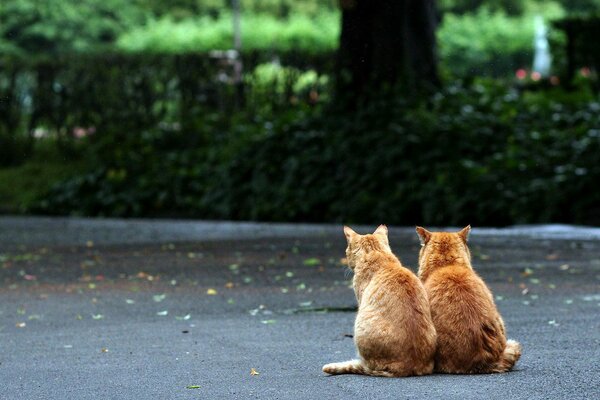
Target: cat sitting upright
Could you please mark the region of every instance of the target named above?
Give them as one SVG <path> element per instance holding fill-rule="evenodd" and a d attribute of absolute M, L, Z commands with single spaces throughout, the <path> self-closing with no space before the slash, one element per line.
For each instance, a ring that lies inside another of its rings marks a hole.
<path fill-rule="evenodd" d="M 506 339 L 504 323 L 496 307 L 491 292 L 483 281 L 472 268 L 470 254 L 467 244 L 468 237 L 471 227 L 467 227 L 456 233 L 436 232 L 432 233 L 421 227 L 416 228 L 422 246 L 419 256 L 419 275 L 428 294 L 433 321 L 438 335 L 438 344 L 435 359 L 435 372 L 466 374 L 504 372 L 512 368 L 521 355 L 521 345 L 515 341 Z"/>
<path fill-rule="evenodd" d="M 354 271 L 353 285 L 358 304 L 358 310 L 355 322 L 354 339 L 360 358 L 352 361 L 328 364 L 323 367 L 324 372 L 330 374 L 343 374 L 350 373 L 377 376 L 396 377 L 431 374 L 434 366 L 433 360 L 436 344 L 436 333 L 431 317 L 426 293 L 419 279 L 409 270 L 404 267 L 390 249 L 386 227 L 382 224 L 372 235 L 359 235 L 348 227 L 343 227 L 348 243 L 346 253 L 349 267 Z"/>

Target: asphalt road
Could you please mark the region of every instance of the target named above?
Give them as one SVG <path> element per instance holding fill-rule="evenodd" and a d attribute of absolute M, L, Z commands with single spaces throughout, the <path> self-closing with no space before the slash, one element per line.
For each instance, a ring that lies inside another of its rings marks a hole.
<path fill-rule="evenodd" d="M 496 375 L 458 376 L 441 375 L 396 379 L 355 376 L 326 377 L 321 371 L 322 364 L 353 358 L 355 350 L 351 339 L 355 302 L 348 274 L 340 262 L 345 246 L 340 226 L 244 224 L 205 222 L 88 220 L 0 217 L 0 399 L 7 399 L 407 399 L 411 398 L 480 399 L 600 399 L 600 235 L 593 229 L 563 227 L 521 227 L 510 230 L 474 230 L 470 238 L 474 264 L 493 291 L 510 336 L 523 344 L 523 355 L 514 372 Z M 412 228 L 391 228 L 391 246 L 407 266 L 415 266 L 419 244 Z"/>

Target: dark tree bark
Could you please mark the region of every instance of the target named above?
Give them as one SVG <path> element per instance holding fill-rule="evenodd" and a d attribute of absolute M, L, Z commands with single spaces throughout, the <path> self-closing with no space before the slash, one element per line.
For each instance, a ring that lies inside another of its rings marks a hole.
<path fill-rule="evenodd" d="M 342 13 L 342 21 L 336 85 L 338 97 L 359 97 L 369 92 L 396 85 L 405 85 L 408 89 L 415 90 L 428 86 L 436 86 L 440 83 L 437 71 L 436 41 L 435 34 L 438 18 L 434 0 L 339 0 Z"/>

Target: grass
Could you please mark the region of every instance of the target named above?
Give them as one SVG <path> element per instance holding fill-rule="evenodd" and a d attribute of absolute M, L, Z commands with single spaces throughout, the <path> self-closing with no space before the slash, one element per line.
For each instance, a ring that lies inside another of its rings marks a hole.
<path fill-rule="evenodd" d="M 121 51 L 137 53 L 176 53 L 205 52 L 217 49 L 230 49 L 233 45 L 233 27 L 231 15 L 223 14 L 217 19 L 206 17 L 191 18 L 183 21 L 174 21 L 168 18 L 149 21 L 145 26 L 134 28 L 120 37 L 116 45 Z M 244 51 L 263 50 L 286 51 L 302 51 L 310 53 L 334 51 L 338 44 L 340 14 L 333 12 L 326 12 L 314 18 L 302 15 L 292 16 L 288 19 L 279 19 L 266 15 L 243 14 L 241 20 L 242 47 Z"/>

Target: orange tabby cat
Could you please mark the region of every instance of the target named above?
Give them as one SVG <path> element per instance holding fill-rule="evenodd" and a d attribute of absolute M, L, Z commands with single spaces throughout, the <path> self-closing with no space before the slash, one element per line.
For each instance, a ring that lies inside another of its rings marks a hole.
<path fill-rule="evenodd" d="M 355 323 L 354 339 L 360 358 L 352 361 L 328 364 L 323 367 L 324 372 L 330 374 L 342 374 L 349 373 L 393 377 L 430 374 L 433 369 L 433 359 L 436 343 L 436 333 L 432 321 L 426 293 L 419 279 L 409 270 L 403 267 L 398 259 L 390 250 L 386 227 L 382 224 L 372 235 L 359 235 L 348 227 L 343 227 L 348 243 L 346 253 L 349 267 L 354 271 L 353 285 L 358 304 L 358 311 Z"/>
<path fill-rule="evenodd" d="M 468 226 L 459 232 L 455 233 L 438 232 L 432 233 L 421 227 L 416 228 L 422 246 L 419 256 L 419 276 L 423 282 L 429 298 L 432 317 L 438 336 L 438 344 L 435 359 L 435 371 L 445 373 L 489 373 L 510 371 L 521 355 L 520 344 L 512 340 L 506 340 L 504 323 L 494 303 L 491 291 L 473 269 L 471 265 L 467 240 L 471 228 Z"/>

